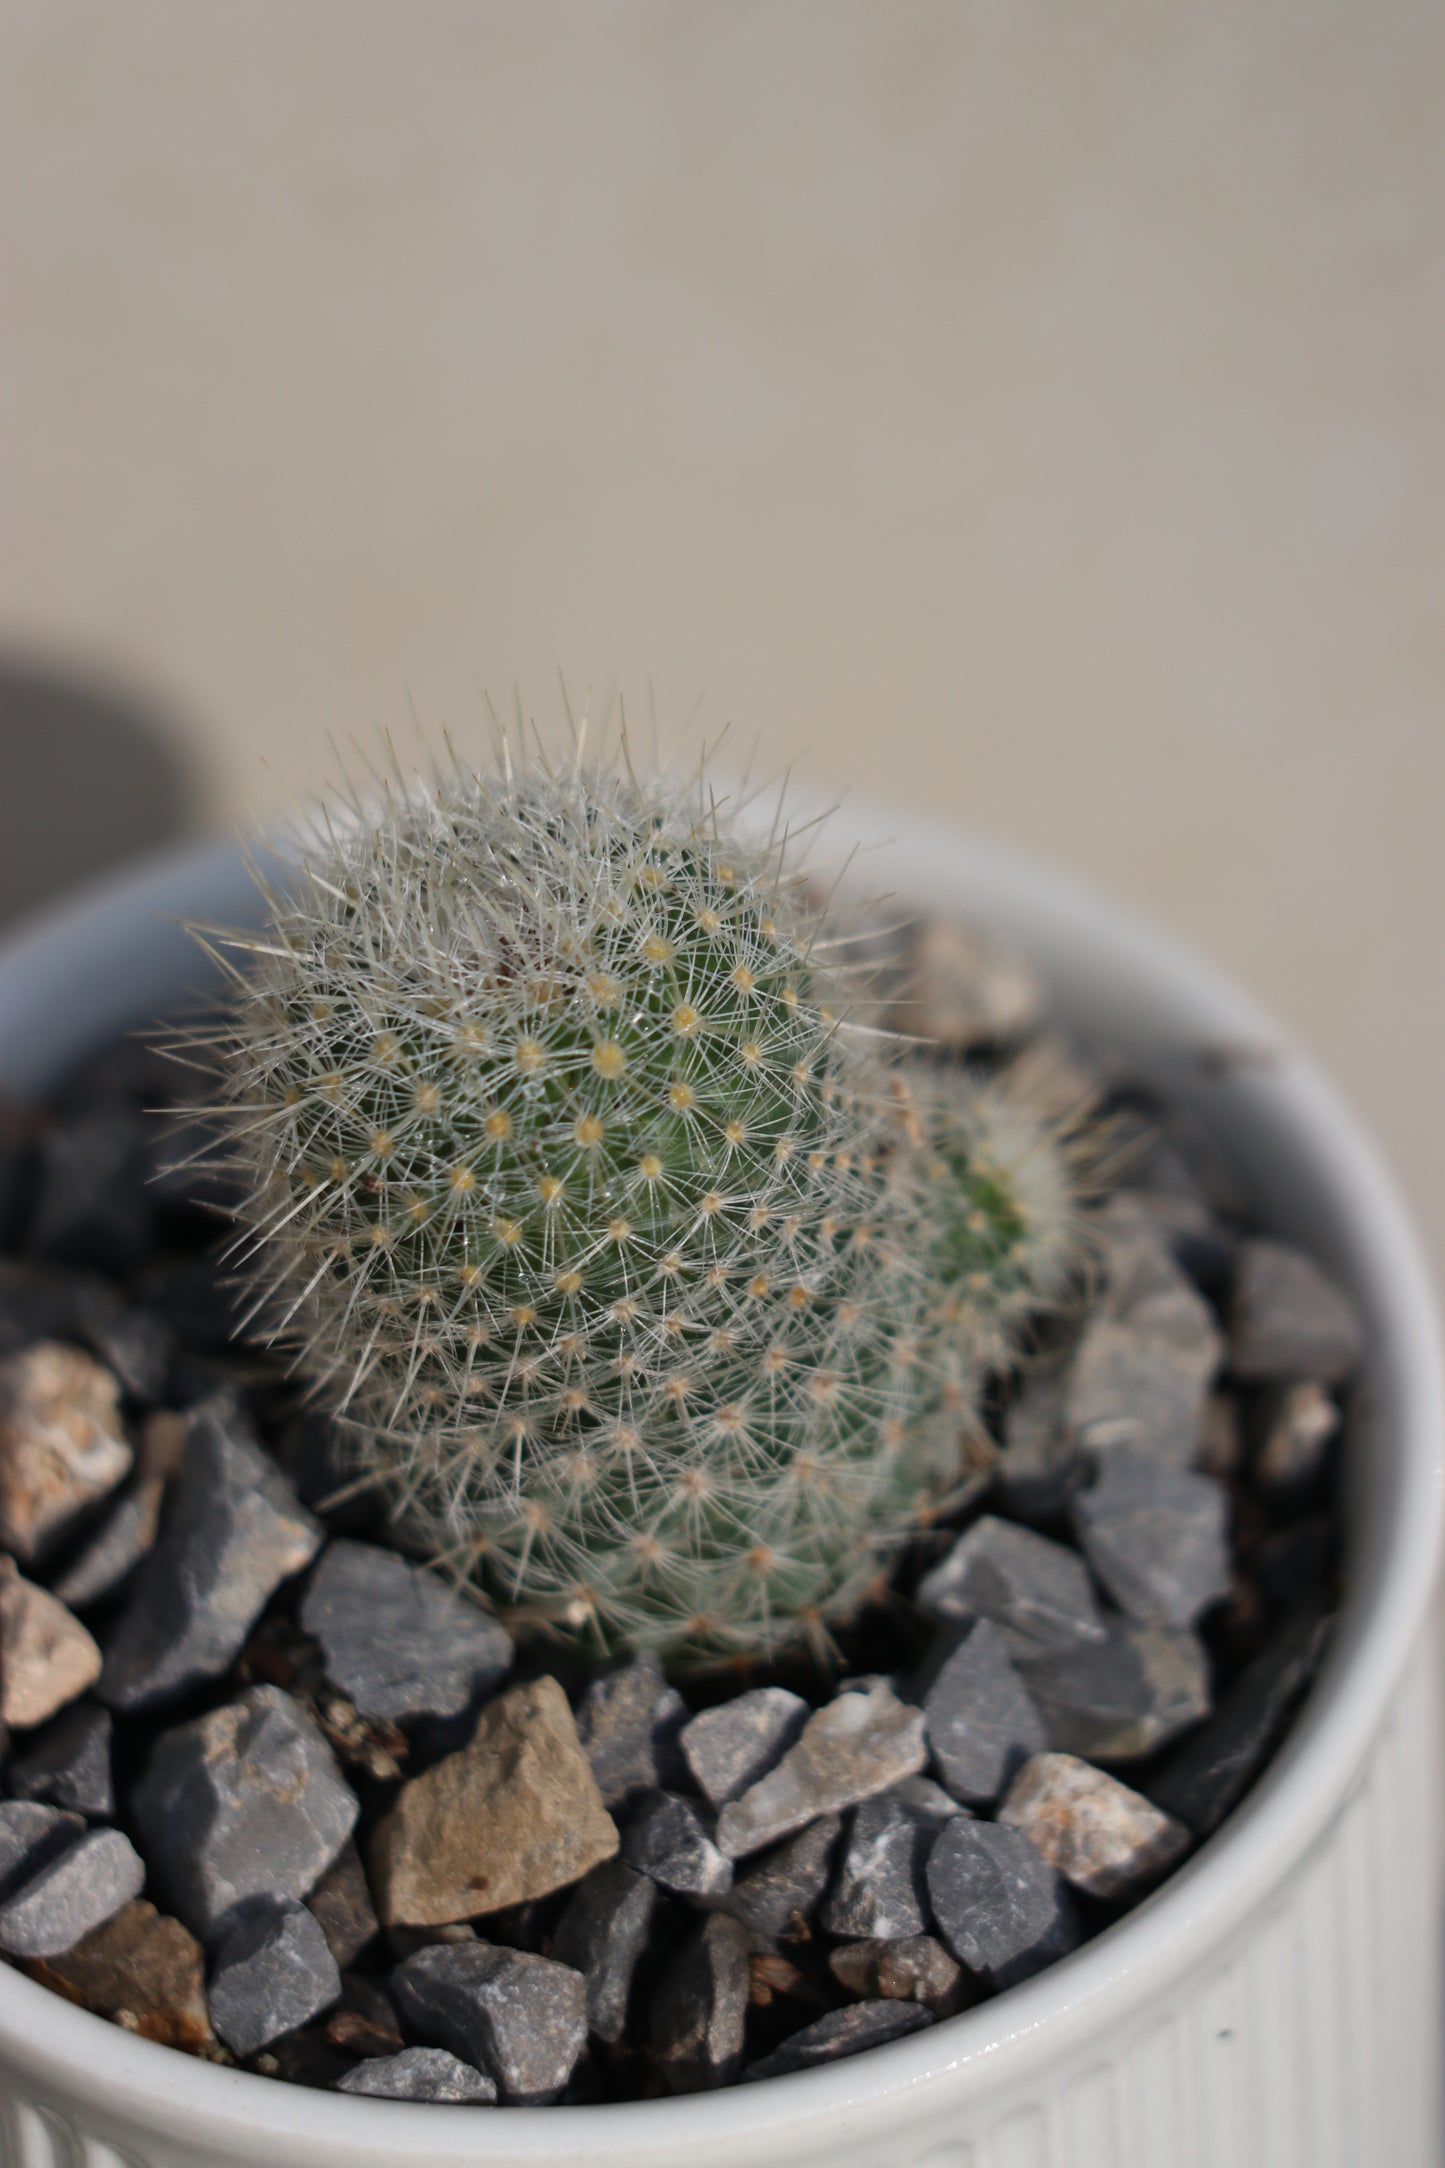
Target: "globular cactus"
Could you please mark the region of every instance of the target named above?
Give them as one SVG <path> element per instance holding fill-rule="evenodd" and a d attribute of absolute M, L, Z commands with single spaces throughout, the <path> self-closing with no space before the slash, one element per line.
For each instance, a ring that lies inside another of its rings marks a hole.
<path fill-rule="evenodd" d="M 235 997 L 219 1033 L 218 1115 L 251 1188 L 245 1216 L 271 1332 L 294 1343 L 299 1367 L 344 1420 L 360 1472 L 392 1493 L 402 1541 L 475 1584 L 510 1616 L 570 1631 L 595 1649 L 654 1648 L 679 1657 L 768 1652 L 847 1613 L 958 1471 L 959 1423 L 941 1352 L 939 1266 L 995 1276 L 1003 1318 L 1027 1281 L 1018 1220 L 1025 1200 L 978 1156 L 987 1135 L 945 1126 L 935 1150 L 949 1180 L 970 1184 L 962 1250 L 939 1230 L 933 1145 L 911 1143 L 899 1115 L 895 1055 L 846 1019 L 847 989 L 781 847 L 720 816 L 705 783 L 638 782 L 628 765 L 580 757 L 556 773 L 536 759 L 479 775 L 456 763 L 320 832 L 270 898 L 269 930 L 233 938 Z"/>
<path fill-rule="evenodd" d="M 1090 1089 L 1045 1047 L 1033 1049 L 998 1071 L 906 1063 L 900 1079 L 914 1175 L 928 1190 L 931 1241 L 927 1256 L 929 1287 L 924 1311 L 927 1366 L 946 1403 L 967 1416 L 989 1374 L 1008 1366 L 1030 1324 L 1076 1288 L 1092 1247 L 1086 1204 L 1100 1160 L 1101 1138 Z"/>

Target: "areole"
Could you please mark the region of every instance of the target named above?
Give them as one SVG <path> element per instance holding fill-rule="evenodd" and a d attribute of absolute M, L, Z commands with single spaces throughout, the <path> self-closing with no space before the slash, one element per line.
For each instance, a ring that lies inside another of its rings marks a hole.
<path fill-rule="evenodd" d="M 1007 938 L 1041 962 L 1059 1016 L 1197 1110 L 1227 1144 L 1266 1224 L 1313 1247 L 1354 1291 L 1372 1332 L 1367 1384 L 1352 1427 L 1350 1600 L 1335 1649 L 1300 1721 L 1263 1781 L 1198 1856 L 1127 1920 L 1033 1981 L 946 2023 L 838 2065 L 719 2094 L 606 2108 L 455 2110 L 319 2093 L 198 2062 L 125 2033 L 0 1966 L 0 2156 L 25 2168 L 243 2168 L 424 2168 L 665 2168 L 1113 2168 L 1285 2168 L 1288 2162 L 1428 2168 L 1438 2159 L 1441 1895 L 1438 1667 L 1429 1614 L 1440 1549 L 1445 1408 L 1433 1291 L 1417 1239 L 1375 1152 L 1327 1083 L 1248 1000 L 1171 943 L 1063 879 L 929 822 L 854 810 L 838 819 L 870 848 L 870 881 Z M 254 918 L 255 898 L 235 852 L 207 846 L 100 887 L 12 942 L 0 961 L 0 1083 L 33 1098 L 93 1048 L 184 1000 L 200 976 L 181 918 Z"/>

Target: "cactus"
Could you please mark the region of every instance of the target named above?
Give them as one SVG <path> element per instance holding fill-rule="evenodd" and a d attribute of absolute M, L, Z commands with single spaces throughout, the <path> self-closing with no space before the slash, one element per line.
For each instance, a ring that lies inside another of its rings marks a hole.
<path fill-rule="evenodd" d="M 361 1476 L 389 1490 L 403 1541 L 474 1584 L 510 1616 L 569 1632 L 595 1649 L 654 1648 L 678 1657 L 768 1653 L 848 1612 L 958 1472 L 958 1402 L 972 1387 L 975 1348 L 949 1391 L 949 1299 L 935 1274 L 964 1282 L 959 1316 L 982 1314 L 982 1274 L 1002 1333 L 1040 1261 L 1025 1225 L 1027 1190 L 998 1171 L 1013 1142 L 1002 1110 L 943 1120 L 937 1144 L 912 1142 L 898 1116 L 897 1055 L 847 1016 L 848 987 L 784 848 L 720 814 L 703 777 L 677 786 L 581 753 L 560 772 L 535 759 L 481 775 L 457 762 L 320 832 L 269 896 L 269 931 L 206 939 L 229 959 L 235 998 L 209 1045 L 220 1058 L 216 1115 L 250 1187 L 244 1242 L 260 1273 L 262 1329 L 296 1345 L 298 1366 L 344 1421 Z M 968 1204 L 962 1218 L 935 1215 L 939 1162 Z"/>

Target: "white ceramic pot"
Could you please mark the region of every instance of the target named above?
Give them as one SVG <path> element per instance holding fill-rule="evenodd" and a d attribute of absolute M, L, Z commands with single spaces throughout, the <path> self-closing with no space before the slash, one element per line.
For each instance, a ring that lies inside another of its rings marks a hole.
<path fill-rule="evenodd" d="M 1371 1354 L 1353 1439 L 1347 1613 L 1323 1674 L 1284 1749 L 1245 1803 L 1188 1865 L 1127 1919 L 1032 1982 L 934 2028 L 832 2067 L 716 2095 L 597 2108 L 470 2111 L 321 2094 L 201 2063 L 113 2028 L 0 1965 L 0 2086 L 7 2168 L 596 2168 L 1313 2168 L 1437 2168 L 1442 1898 L 1437 1659 L 1430 1613 L 1441 1531 L 1442 1387 L 1433 1296 L 1417 1239 L 1376 1155 L 1332 1090 L 1266 1018 L 1210 970 L 1097 898 L 1005 854 L 921 822 L 852 817 L 878 883 L 1006 935 L 1042 960 L 1060 1012 L 1197 1109 L 1225 1140 L 1267 1225 L 1316 1251 L 1355 1292 L 1369 1323 Z M 105 1039 L 174 1005 L 199 979 L 196 954 L 173 919 L 254 917 L 248 885 L 232 853 L 211 849 L 107 886 L 14 943 L 0 964 L 0 1082 L 33 1096 Z"/>

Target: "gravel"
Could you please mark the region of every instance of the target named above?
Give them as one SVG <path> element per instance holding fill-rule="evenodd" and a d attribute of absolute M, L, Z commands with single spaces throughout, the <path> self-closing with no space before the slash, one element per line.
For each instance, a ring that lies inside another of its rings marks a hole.
<path fill-rule="evenodd" d="M 13 1957 L 48 1957 L 63 1953 L 139 1895 L 145 1880 L 145 1867 L 126 1835 L 115 1829 L 87 1830 L 56 1856 L 47 1860 L 0 1905 L 0 1950 Z"/>
<path fill-rule="evenodd" d="M 117 1712 L 149 1709 L 174 1701 L 228 1669 L 276 1588 L 307 1565 L 324 1539 L 321 1525 L 299 1502 L 273 1462 L 262 1452 L 234 1405 L 219 1397 L 196 1407 L 188 1422 L 184 1463 L 163 1531 L 137 1572 L 129 1602 L 107 1646 L 100 1695 Z"/>
<path fill-rule="evenodd" d="M 698 1927 L 664 1973 L 653 1999 L 651 2039 L 659 2070 L 670 2091 L 688 2093 L 716 2088 L 733 2080 L 741 2071 L 750 1988 L 749 1947 L 747 1932 L 736 1919 L 719 1912 Z"/>
<path fill-rule="evenodd" d="M 679 1744 L 693 1782 L 713 1807 L 720 1807 L 741 1795 L 770 1770 L 797 1739 L 812 1710 L 804 1698 L 782 1687 L 762 1687 L 743 1693 L 692 1718 L 679 1733 Z"/>
<path fill-rule="evenodd" d="M 848 1938 L 891 1939 L 921 1934 L 929 1923 L 923 1873 L 939 1824 L 890 1798 L 862 1802 L 852 1813 L 833 1885 L 821 1914 L 822 1925 L 833 1935 Z"/>
<path fill-rule="evenodd" d="M 1208 1715 L 1211 1705 L 1209 1662 L 1203 1645 L 1192 1631 L 1121 1621 L 1112 1625 L 1107 1641 L 1044 1654 L 1021 1662 L 1023 1677 L 1042 1714 L 1052 1745 L 1085 1758 L 1116 1762 L 1139 1761 L 1159 1750 Z"/>
<path fill-rule="evenodd" d="M 808 1823 L 799 1833 L 748 1864 L 738 1875 L 731 1890 L 718 1902 L 720 1907 L 762 1940 L 803 1939 L 829 1881 L 833 1857 L 843 1826 L 841 1814 L 827 1813 Z"/>
<path fill-rule="evenodd" d="M 0 1556 L 0 1721 L 14 1728 L 38 1726 L 96 1684 L 101 1672 L 101 1651 L 85 1627 L 48 1591 L 22 1577 L 10 1556 Z"/>
<path fill-rule="evenodd" d="M 750 2065 L 743 2075 L 747 2081 L 776 2077 L 838 2060 L 918 2031 L 934 2022 L 933 2012 L 915 2003 L 891 1999 L 858 2002 L 832 2012 L 799 2030 L 769 2055 Z"/>
<path fill-rule="evenodd" d="M 844 1944 L 830 1953 L 829 1966 L 834 1977 L 850 1995 L 866 2000 L 881 1998 L 922 2003 L 940 2017 L 954 2014 L 972 1999 L 972 1987 L 962 1967 L 933 1935 L 920 1934 L 889 1940 L 867 1940 Z"/>
<path fill-rule="evenodd" d="M 960 1964 L 992 1987 L 1002 1988 L 1032 1976 L 1074 1947 L 1080 1936 L 1079 1920 L 1062 1879 L 1022 1832 L 997 1824 L 961 1819 L 949 1825 L 935 1840 L 927 1865 L 928 1894 L 940 1935 Z"/>
<path fill-rule="evenodd" d="M 1092 1897 L 1111 1901 L 1137 1893 L 1172 1866 L 1190 1846 L 1190 1830 L 1113 1777 L 1070 1755 L 1045 1752 L 1032 1759 L 1019 1773 L 999 1811 L 999 1823 L 1018 1828 L 1073 1887 Z"/>
<path fill-rule="evenodd" d="M 464 1920 L 542 1896 L 570 1884 L 618 1850 L 618 1828 L 604 1807 L 566 1698 L 556 1679 L 545 1677 L 507 1690 L 485 1707 L 471 1743 L 405 1784 L 371 1840 L 370 1863 L 378 1911 L 385 1925 L 429 1926 Z"/>
<path fill-rule="evenodd" d="M 304 1708 L 281 1688 L 260 1685 L 231 1702 L 160 1735 L 133 1795 L 133 1821 L 150 1870 L 180 1919 L 209 1944 L 226 1932 L 239 1908 L 256 1900 L 281 1902 L 304 1897 L 336 1859 L 358 1816 L 358 1800 L 342 1779 L 330 1747 Z"/>
<path fill-rule="evenodd" d="M 928 1745 L 942 1781 L 957 1800 L 975 1806 L 989 1804 L 1001 1795 L 1018 1767 L 1048 1742 L 1043 1721 L 1009 1656 L 1002 1633 L 988 1618 L 981 1618 L 967 1630 L 938 1667 L 924 1698 Z"/>
<path fill-rule="evenodd" d="M 577 1886 L 559 1922 L 548 1954 L 585 1977 L 588 2027 L 596 2038 L 613 2045 L 623 2038 L 635 1971 L 646 1947 L 658 1901 L 657 1882 L 617 1859 L 594 1867 Z"/>
<path fill-rule="evenodd" d="M 114 1598 L 155 1543 L 165 1490 L 164 1478 L 148 1475 L 139 1477 L 120 1496 L 97 1531 L 52 1585 L 54 1594 L 71 1609 L 83 1609 Z"/>
<path fill-rule="evenodd" d="M 1237 1379 L 1254 1384 L 1308 1379 L 1330 1384 L 1339 1383 L 1357 1367 L 1365 1350 L 1363 1325 L 1356 1308 L 1344 1291 L 1302 1252 L 1277 1241 L 1256 1238 L 1242 1245 L 1229 1321 L 1229 1366 Z"/>
<path fill-rule="evenodd" d="M 11 1764 L 8 1773 L 9 1790 L 16 1799 L 43 1801 L 101 1821 L 110 1818 L 116 1809 L 111 1760 L 113 1725 L 109 1712 L 92 1701 L 82 1700 L 64 1711 L 32 1739 Z"/>
<path fill-rule="evenodd" d="M 1084 1563 L 1074 1551 L 1031 1530 L 986 1514 L 960 1537 L 946 1557 L 923 1578 L 917 1591 L 919 1604 L 936 1618 L 949 1622 L 986 1618 L 995 1622 L 1011 1654 L 1103 1642 L 1106 1632 Z"/>
<path fill-rule="evenodd" d="M 1184 1470 L 1130 1447 L 1118 1446 L 1102 1456 L 1097 1480 L 1072 1500 L 1072 1517 L 1083 1550 L 1100 1582 L 1118 1605 L 1134 1619 L 1179 1627 L 1191 1625 L 1230 1588 L 1232 1565 L 1228 1535 L 1229 1509 L 1225 1488 L 1213 1477 Z"/>
<path fill-rule="evenodd" d="M 872 1682 L 861 1691 L 841 1691 L 809 1719 L 796 1743 L 771 1771 L 721 1811 L 716 1839 L 720 1851 L 734 1860 L 773 1843 L 822 1815 L 851 1806 L 922 1770 L 927 1759 L 923 1711 L 900 1702 L 886 1682 Z"/>
<path fill-rule="evenodd" d="M 258 1911 L 238 1922 L 221 1942 L 212 1971 L 209 1999 L 212 2022 L 220 2037 L 235 2055 L 246 2058 L 325 2011 L 341 1994 L 341 1975 L 318 1923 L 306 1907 L 293 1903 Z"/>
<path fill-rule="evenodd" d="M 591 1682 L 581 1697 L 576 1716 L 577 1735 L 586 1751 L 603 1804 L 609 1809 L 622 1806 L 632 1793 L 669 1787 L 687 1772 L 680 1758 L 679 1735 L 689 1716 L 680 1693 L 666 1684 L 659 1659 L 649 1653 Z"/>
<path fill-rule="evenodd" d="M 205 1994 L 204 1953 L 198 1941 L 177 1920 L 157 1913 L 154 1905 L 140 1898 L 124 1905 L 110 1920 L 92 1931 L 62 1955 L 27 1961 L 25 1970 L 92 2013 L 124 2024 L 141 2036 L 192 2054 L 208 2054 L 216 2045 Z"/>
<path fill-rule="evenodd" d="M 329 1542 L 311 1577 L 300 1607 L 300 1624 L 322 1644 L 328 1674 L 362 1716 L 397 1721 L 460 1715 L 476 1698 L 496 1687 L 512 1664 L 512 1642 L 502 1627 L 448 1586 L 442 1578 L 377 1545 L 342 1539 Z"/>
<path fill-rule="evenodd" d="M 397 2054 L 364 2060 L 337 2080 L 337 2090 L 370 2097 L 449 2104 L 489 2105 L 498 2099 L 495 2083 L 472 2066 L 444 2050 L 433 2048 L 408 2048 Z"/>
<path fill-rule="evenodd" d="M 658 1791 L 642 1794 L 623 1833 L 620 1856 L 627 1864 L 670 1893 L 701 1903 L 723 1896 L 733 1883 L 733 1866 L 712 1841 L 705 1817 L 693 1803 L 679 1795 Z"/>
<path fill-rule="evenodd" d="M 110 1372 L 77 1349 L 46 1340 L 0 1361 L 0 1544 L 22 1565 L 32 1565 L 53 1551 L 79 1517 L 102 1500 L 124 1479 L 133 1461 L 119 1413 L 119 1387 Z"/>
<path fill-rule="evenodd" d="M 476 1941 L 415 1951 L 392 1974 L 393 1989 L 405 2019 L 424 2041 L 446 2048 L 493 2080 L 505 2102 L 534 2105 L 552 2100 L 563 2090 L 583 2049 L 587 2036 L 586 1983 L 579 1971 L 544 1957 Z"/>

